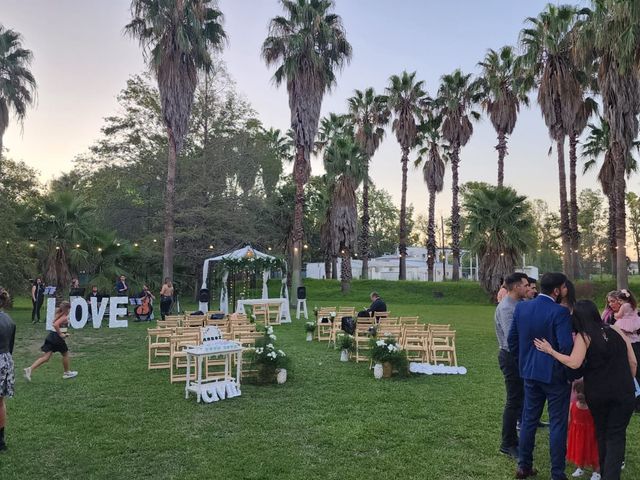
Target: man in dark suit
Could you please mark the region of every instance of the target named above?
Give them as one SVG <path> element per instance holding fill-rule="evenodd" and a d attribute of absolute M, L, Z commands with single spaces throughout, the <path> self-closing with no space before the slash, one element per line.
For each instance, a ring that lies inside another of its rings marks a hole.
<path fill-rule="evenodd" d="M 534 476 L 537 472 L 533 467 L 533 454 L 536 431 L 546 400 L 550 419 L 551 479 L 556 480 L 563 480 L 567 478 L 564 472 L 565 464 L 570 387 L 564 366 L 550 356 L 546 356 L 536 349 L 533 342 L 535 338 L 545 338 L 550 341 L 554 349 L 565 354 L 570 354 L 573 346 L 571 319 L 568 309 L 558 304 L 566 290 L 566 275 L 559 273 L 546 273 L 540 280 L 541 293 L 533 300 L 519 303 L 515 308 L 513 321 L 508 338 L 509 350 L 518 360 L 520 374 L 524 381 L 524 404 L 519 443 L 519 460 L 515 478 L 522 479 Z"/>
<path fill-rule="evenodd" d="M 386 312 L 387 308 L 386 304 L 377 292 L 372 292 L 370 296 L 372 303 L 369 308 L 358 313 L 358 317 L 368 317 L 372 316 L 376 312 Z"/>

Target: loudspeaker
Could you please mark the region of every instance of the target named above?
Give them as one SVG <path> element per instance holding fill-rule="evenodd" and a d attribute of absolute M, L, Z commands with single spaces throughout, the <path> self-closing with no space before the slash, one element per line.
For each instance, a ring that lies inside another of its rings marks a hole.
<path fill-rule="evenodd" d="M 300 300 L 306 299 L 306 287 L 302 286 L 297 288 L 297 299 Z"/>
<path fill-rule="evenodd" d="M 208 289 L 204 288 L 200 290 L 198 298 L 199 302 L 203 302 L 208 303 L 210 300 L 210 294 Z"/>

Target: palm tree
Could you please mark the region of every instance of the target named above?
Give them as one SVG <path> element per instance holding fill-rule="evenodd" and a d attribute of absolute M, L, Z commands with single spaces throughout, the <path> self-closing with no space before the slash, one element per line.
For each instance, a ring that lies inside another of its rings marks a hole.
<path fill-rule="evenodd" d="M 479 272 L 480 282 L 486 292 L 494 298 L 500 287 L 501 279 L 512 273 L 522 255 L 534 242 L 533 219 L 526 197 L 518 195 L 516 191 L 507 187 L 494 187 L 486 185 L 481 185 L 468 191 L 464 196 L 465 224 L 465 238 L 472 252 L 478 253 L 479 259 Z"/>
<path fill-rule="evenodd" d="M 163 277 L 172 278 L 175 236 L 174 229 L 175 205 L 175 184 L 177 155 L 181 152 L 187 132 L 199 71 L 208 71 L 212 66 L 211 50 L 221 48 L 226 36 L 222 23 L 222 13 L 212 5 L 212 0 L 131 0 L 132 21 L 124 28 L 127 33 L 138 40 L 144 50 L 149 66 L 157 80 L 161 98 L 161 106 L 168 139 L 168 162 L 165 197 Z"/>
<path fill-rule="evenodd" d="M 277 86 L 286 81 L 291 113 L 291 126 L 295 136 L 296 151 L 293 172 L 296 189 L 292 238 L 292 260 L 291 281 L 294 292 L 302 283 L 301 274 L 302 260 L 304 187 L 310 176 L 310 157 L 318 127 L 323 96 L 336 82 L 336 71 L 342 68 L 351 58 L 352 50 L 340 17 L 330 11 L 334 5 L 333 0 L 280 0 L 287 16 L 277 16 L 271 20 L 269 33 L 262 46 L 262 55 L 267 65 L 278 65 L 273 78 Z"/>
<path fill-rule="evenodd" d="M 414 166 L 423 165 L 423 177 L 429 192 L 428 222 L 427 233 L 427 255 L 428 281 L 434 281 L 434 267 L 436 255 L 435 216 L 435 202 L 437 193 L 442 192 L 444 187 L 445 163 L 448 159 L 448 145 L 443 143 L 441 130 L 442 122 L 442 117 L 439 112 L 435 112 L 431 109 L 427 109 L 424 122 L 418 127 L 419 133 L 419 143 L 422 147 L 419 151 L 419 155 Z"/>
<path fill-rule="evenodd" d="M 329 227 L 330 231 L 329 237 L 331 250 L 334 255 L 341 254 L 341 288 L 343 293 L 349 293 L 352 276 L 351 261 L 351 253 L 357 245 L 357 209 L 356 190 L 365 177 L 366 165 L 365 157 L 352 137 L 344 135 L 334 139 L 326 148 L 324 156 L 324 167 L 332 183 Z"/>
<path fill-rule="evenodd" d="M 579 80 L 579 73 L 573 61 L 572 52 L 572 32 L 579 12 L 575 7 L 567 5 L 557 6 L 550 4 L 536 17 L 530 17 L 526 19 L 527 26 L 520 32 L 521 42 L 524 52 L 519 61 L 535 81 L 538 89 L 537 100 L 552 140 L 556 142 L 558 162 L 562 245 L 563 253 L 563 269 L 568 275 L 573 276 L 573 256 L 571 248 L 571 228 L 567 197 L 566 176 L 564 154 L 564 141 L 566 136 L 571 133 L 575 118 L 583 97 L 583 89 Z"/>
<path fill-rule="evenodd" d="M 369 225 L 370 221 L 369 208 L 369 165 L 373 156 L 380 145 L 385 133 L 384 127 L 388 124 L 390 114 L 385 96 L 376 95 L 373 88 L 368 88 L 364 92 L 356 89 L 354 96 L 348 99 L 349 114 L 355 127 L 355 139 L 365 159 L 365 168 L 362 197 L 363 207 L 361 222 L 360 247 L 360 254 L 362 261 L 362 279 L 368 279 L 369 241 Z"/>
<path fill-rule="evenodd" d="M 628 288 L 628 275 L 626 259 L 626 224 L 625 195 L 626 185 L 625 174 L 628 170 L 628 159 L 639 130 L 638 114 L 640 113 L 640 89 L 638 45 L 640 44 L 640 13 L 637 1 L 601 0 L 594 3 L 594 10 L 589 12 L 589 17 L 581 27 L 578 41 L 580 57 L 587 64 L 592 64 L 595 55 L 599 63 L 598 72 L 598 84 L 603 100 L 603 115 L 609 125 L 609 141 L 608 150 L 611 156 L 612 172 L 612 200 L 615 206 L 616 268 L 618 289 Z"/>
<path fill-rule="evenodd" d="M 330 142 L 334 138 L 342 135 L 346 132 L 352 132 L 353 126 L 351 120 L 347 115 L 330 112 L 327 116 L 320 118 L 319 127 L 316 139 L 314 143 L 314 154 L 319 156 Z"/>
<path fill-rule="evenodd" d="M 512 46 L 504 46 L 498 52 L 490 48 L 483 61 L 478 64 L 482 69 L 481 83 L 483 90 L 482 106 L 487 113 L 498 136 L 498 143 L 495 148 L 498 152 L 498 186 L 503 186 L 504 180 L 504 159 L 507 154 L 507 136 L 512 134 L 516 123 L 521 104 L 529 105 L 525 87 L 526 79 L 516 64 L 516 58 Z"/>
<path fill-rule="evenodd" d="M 600 116 L 598 124 L 588 123 L 589 132 L 582 149 L 581 155 L 585 160 L 583 174 L 596 167 L 598 158 L 603 157 L 603 161 L 597 176 L 602 190 L 608 201 L 608 243 L 612 275 L 617 276 L 616 258 L 617 254 L 616 231 L 616 205 L 614 195 L 614 162 L 610 147 L 610 130 L 608 122 Z M 633 173 L 637 171 L 637 162 L 630 150 L 626 162 L 626 174 L 627 178 Z M 640 146 L 640 142 L 635 141 L 633 145 L 637 150 Z"/>
<path fill-rule="evenodd" d="M 9 124 L 9 116 L 11 111 L 20 122 L 26 117 L 27 108 L 35 103 L 36 80 L 29 69 L 32 58 L 32 51 L 22 48 L 22 37 L 19 33 L 0 25 L 0 158 L 2 155 L 4 134 Z"/>
<path fill-rule="evenodd" d="M 416 146 L 418 136 L 417 128 L 420 118 L 422 105 L 425 100 L 424 81 L 415 81 L 416 72 L 408 73 L 404 70 L 401 75 L 393 75 L 389 80 L 389 85 L 386 89 L 388 100 L 388 107 L 395 117 L 391 128 L 395 133 L 402 152 L 401 162 L 402 166 L 402 180 L 399 237 L 399 280 L 406 280 L 407 225 L 407 212 L 406 203 L 408 160 L 410 150 Z"/>
<path fill-rule="evenodd" d="M 452 175 L 452 203 L 451 226 L 453 263 L 452 280 L 457 282 L 460 277 L 460 219 L 459 196 L 459 176 L 460 148 L 468 142 L 473 132 L 473 126 L 469 117 L 477 119 L 481 116 L 472 108 L 481 100 L 480 82 L 471 79 L 471 74 L 463 74 L 459 69 L 442 77 L 436 101 L 436 105 L 440 108 L 443 117 L 442 132 L 443 137 L 449 144 L 451 149 L 450 156 Z"/>

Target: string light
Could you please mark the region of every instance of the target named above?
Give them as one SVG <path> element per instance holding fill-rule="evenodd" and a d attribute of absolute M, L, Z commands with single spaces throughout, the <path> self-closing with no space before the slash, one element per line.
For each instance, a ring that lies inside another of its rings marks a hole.
<path fill-rule="evenodd" d="M 29 246 L 30 248 L 34 248 L 36 246 L 32 243 L 30 243 Z"/>
<path fill-rule="evenodd" d="M 304 249 L 308 249 L 308 245 L 306 244 L 304 244 Z"/>
<path fill-rule="evenodd" d="M 115 244 L 119 247 L 122 245 L 119 243 Z"/>
<path fill-rule="evenodd" d="M 81 245 L 80 244 L 76 244 L 76 248 L 80 248 Z"/>
<path fill-rule="evenodd" d="M 134 247 L 138 247 L 140 245 L 138 243 L 134 243 Z"/>
<path fill-rule="evenodd" d="M 103 250 L 100 246 L 98 249 L 98 252 L 102 252 Z"/>
<path fill-rule="evenodd" d="M 208 249 L 209 248 L 211 250 L 213 250 L 214 246 L 213 248 L 213 245 L 209 245 Z"/>
<path fill-rule="evenodd" d="M 60 247 L 58 246 L 56 246 L 56 250 L 60 250 Z"/>
<path fill-rule="evenodd" d="M 157 243 L 157 239 L 153 239 L 153 243 Z"/>
<path fill-rule="evenodd" d="M 504 253 L 502 252 L 501 251 L 500 256 L 504 256 Z"/>
<path fill-rule="evenodd" d="M 272 247 L 268 247 L 268 250 L 271 251 L 272 249 Z"/>
<path fill-rule="evenodd" d="M 294 247 L 294 252 L 297 252 L 298 251 L 298 247 Z"/>

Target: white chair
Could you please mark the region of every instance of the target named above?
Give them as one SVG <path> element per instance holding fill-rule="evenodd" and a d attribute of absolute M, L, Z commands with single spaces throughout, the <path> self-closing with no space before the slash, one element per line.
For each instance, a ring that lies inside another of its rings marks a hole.
<path fill-rule="evenodd" d="M 305 319 L 308 320 L 308 315 L 306 299 L 298 299 L 297 302 L 297 318 L 299 321 L 301 312 L 301 306 L 303 311 Z"/>

